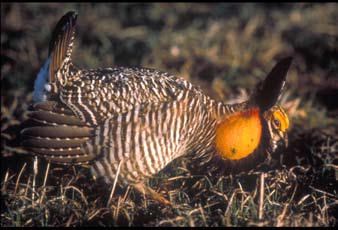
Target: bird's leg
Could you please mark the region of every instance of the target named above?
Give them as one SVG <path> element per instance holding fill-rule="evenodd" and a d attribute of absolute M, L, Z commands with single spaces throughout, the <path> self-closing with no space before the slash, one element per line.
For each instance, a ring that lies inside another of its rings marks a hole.
<path fill-rule="evenodd" d="M 171 202 L 166 199 L 160 194 L 144 184 L 143 182 L 139 182 L 141 183 L 134 184 L 133 187 L 141 193 L 146 195 L 155 200 L 161 203 L 162 204 L 169 206 L 171 206 Z"/>

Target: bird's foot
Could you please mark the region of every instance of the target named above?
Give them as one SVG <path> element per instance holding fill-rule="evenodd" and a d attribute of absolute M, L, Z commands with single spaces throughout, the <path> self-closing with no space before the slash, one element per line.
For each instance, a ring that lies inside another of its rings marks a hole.
<path fill-rule="evenodd" d="M 154 200 L 157 201 L 162 204 L 168 206 L 172 206 L 171 202 L 169 201 L 160 194 L 144 184 L 145 183 L 139 182 L 141 183 L 134 184 L 133 187 L 138 191 L 143 194 L 144 194 Z"/>

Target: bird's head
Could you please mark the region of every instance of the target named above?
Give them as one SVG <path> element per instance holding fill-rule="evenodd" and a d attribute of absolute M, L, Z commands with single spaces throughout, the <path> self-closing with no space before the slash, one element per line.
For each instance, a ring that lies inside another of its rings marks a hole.
<path fill-rule="evenodd" d="M 288 145 L 288 137 L 287 133 L 289 126 L 289 120 L 287 115 L 283 108 L 279 106 L 274 106 L 269 110 L 264 113 L 263 112 L 263 117 L 266 124 L 269 142 L 269 146 L 270 146 L 272 152 L 276 150 L 279 145 L 281 144 L 285 147 L 289 146 Z"/>

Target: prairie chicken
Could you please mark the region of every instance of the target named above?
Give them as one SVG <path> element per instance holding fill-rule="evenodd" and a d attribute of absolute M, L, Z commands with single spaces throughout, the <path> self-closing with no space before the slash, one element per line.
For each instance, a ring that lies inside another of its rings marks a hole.
<path fill-rule="evenodd" d="M 52 36 L 49 49 L 49 57 L 35 80 L 34 102 L 29 119 L 35 123 L 22 131 L 23 145 L 32 153 L 55 163 L 70 164 L 90 164 L 94 175 L 103 177 L 112 182 L 117 175 L 122 183 L 129 184 L 166 204 L 166 200 L 144 185 L 144 180 L 156 174 L 174 159 L 191 153 L 202 161 L 218 157 L 225 161 L 240 161 L 256 154 L 266 154 L 274 151 L 279 143 L 287 141 L 288 117 L 282 108 L 275 105 L 283 87 L 288 69 L 291 63 L 291 58 L 282 59 L 268 75 L 263 83 L 258 86 L 249 100 L 240 104 L 227 105 L 209 98 L 197 87 L 185 80 L 174 76 L 168 73 L 146 68 L 127 68 L 123 67 L 91 69 L 80 69 L 73 65 L 71 57 L 77 16 L 76 12 L 68 12 L 58 22 Z"/>

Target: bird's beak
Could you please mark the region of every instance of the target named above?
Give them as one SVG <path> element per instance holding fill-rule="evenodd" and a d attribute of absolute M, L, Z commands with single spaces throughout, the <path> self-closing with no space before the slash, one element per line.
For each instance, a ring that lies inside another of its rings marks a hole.
<path fill-rule="evenodd" d="M 281 132 L 280 135 L 282 142 L 284 147 L 287 148 L 288 146 L 288 134 L 285 132 Z"/>

